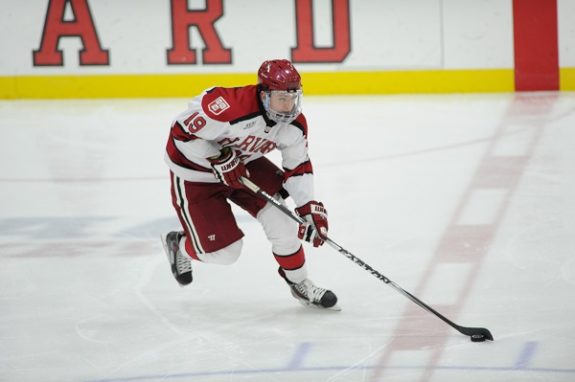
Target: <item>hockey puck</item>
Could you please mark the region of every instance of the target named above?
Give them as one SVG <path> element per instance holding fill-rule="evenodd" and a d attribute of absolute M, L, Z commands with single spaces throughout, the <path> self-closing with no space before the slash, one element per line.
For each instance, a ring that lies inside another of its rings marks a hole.
<path fill-rule="evenodd" d="M 471 341 L 474 342 L 482 342 L 486 341 L 486 337 L 484 335 L 480 334 L 475 334 L 471 336 Z"/>

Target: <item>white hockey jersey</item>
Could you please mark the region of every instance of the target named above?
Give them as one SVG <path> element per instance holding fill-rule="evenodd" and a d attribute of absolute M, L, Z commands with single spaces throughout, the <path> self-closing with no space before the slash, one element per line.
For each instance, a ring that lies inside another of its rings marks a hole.
<path fill-rule="evenodd" d="M 298 207 L 313 199 L 313 171 L 307 148 L 307 121 L 302 113 L 291 124 L 277 124 L 268 118 L 259 97 L 256 84 L 244 87 L 230 88 L 215 87 L 206 91 L 191 101 L 187 110 L 181 114 L 173 121 L 166 149 L 166 161 L 170 169 L 179 177 L 187 181 L 216 183 L 219 181 L 213 173 L 207 158 L 217 156 L 223 147 L 232 147 L 246 164 L 276 149 L 280 150 L 282 158 L 282 165 L 284 172 L 284 187 L 290 194 Z"/>

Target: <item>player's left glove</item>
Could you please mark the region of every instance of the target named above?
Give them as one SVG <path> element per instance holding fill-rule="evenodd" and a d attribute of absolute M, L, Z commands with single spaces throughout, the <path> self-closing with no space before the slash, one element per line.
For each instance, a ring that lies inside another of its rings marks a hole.
<path fill-rule="evenodd" d="M 296 209 L 297 214 L 307 221 L 299 226 L 298 235 L 299 238 L 308 242 L 312 243 L 315 248 L 323 244 L 328 232 L 328 215 L 326 210 L 321 202 L 311 201 Z"/>

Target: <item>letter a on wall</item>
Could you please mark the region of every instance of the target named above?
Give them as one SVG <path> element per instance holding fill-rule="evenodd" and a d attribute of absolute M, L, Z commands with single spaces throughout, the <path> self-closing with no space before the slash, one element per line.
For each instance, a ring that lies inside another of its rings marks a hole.
<path fill-rule="evenodd" d="M 108 50 L 104 50 L 100 44 L 95 26 L 90 11 L 88 4 L 88 0 L 50 0 L 48 6 L 41 42 L 40 49 L 33 51 L 33 62 L 34 66 L 64 66 L 62 51 L 58 49 L 59 40 L 63 37 L 80 37 L 83 47 L 79 55 L 79 59 L 80 65 L 109 65 L 109 55 Z M 72 21 L 64 20 L 66 7 L 68 3 L 74 16 Z"/>

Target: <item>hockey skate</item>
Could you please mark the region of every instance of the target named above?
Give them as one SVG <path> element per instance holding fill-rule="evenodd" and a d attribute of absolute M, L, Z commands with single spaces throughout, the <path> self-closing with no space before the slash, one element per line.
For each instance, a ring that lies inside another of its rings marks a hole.
<path fill-rule="evenodd" d="M 180 239 L 184 236 L 184 232 L 171 231 L 162 237 L 162 242 L 169 261 L 171 266 L 171 270 L 176 281 L 182 286 L 190 284 L 193 279 L 192 274 L 191 259 L 186 255 L 181 253 L 179 246 Z"/>
<path fill-rule="evenodd" d="M 316 307 L 324 309 L 337 310 L 342 310 L 337 305 L 337 297 L 332 291 L 315 286 L 308 278 L 299 283 L 295 283 L 287 279 L 285 273 L 281 267 L 278 270 L 280 275 L 286 281 L 290 288 L 292 294 L 302 305 Z"/>

